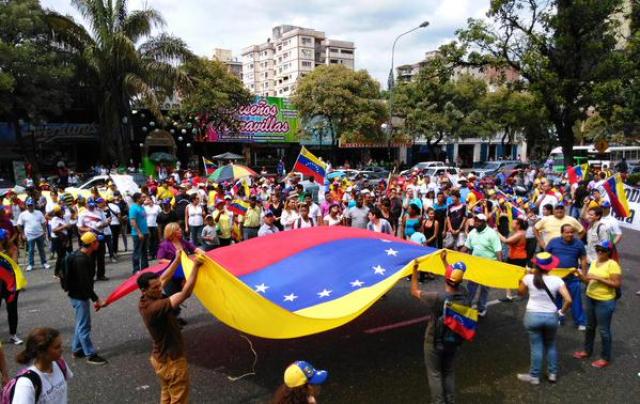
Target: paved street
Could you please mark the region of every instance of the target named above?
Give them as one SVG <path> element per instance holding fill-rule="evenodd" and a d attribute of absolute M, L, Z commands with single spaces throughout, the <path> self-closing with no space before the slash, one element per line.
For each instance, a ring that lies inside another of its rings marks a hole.
<path fill-rule="evenodd" d="M 253 356 L 247 342 L 235 331 L 221 324 L 203 309 L 195 298 L 188 300 L 184 315 L 189 322 L 184 331 L 192 377 L 192 403 L 265 403 L 280 382 L 283 369 L 293 360 L 304 359 L 330 371 L 330 378 L 320 397 L 321 402 L 342 403 L 381 403 L 428 402 L 428 391 L 422 356 L 422 337 L 425 324 L 410 321 L 423 315 L 420 305 L 409 296 L 408 282 L 402 280 L 393 290 L 360 318 L 344 327 L 320 335 L 294 340 L 275 341 L 249 337 L 258 355 L 256 374 L 235 382 L 228 379 L 251 371 Z M 624 274 L 623 297 L 613 318 L 614 360 L 610 369 L 598 370 L 570 358 L 571 353 L 580 347 L 583 335 L 569 324 L 560 330 L 558 341 L 561 367 L 558 384 L 553 386 L 545 382 L 535 387 L 516 381 L 515 373 L 527 371 L 529 350 L 527 336 L 522 325 L 524 303 L 499 303 L 490 307 L 488 317 L 481 323 L 476 341 L 465 345 L 457 359 L 457 392 L 460 403 L 567 403 L 590 402 L 616 403 L 635 402 L 640 388 L 639 364 L 640 328 L 636 309 L 640 299 L 634 292 L 640 288 L 640 276 L 636 273 L 640 257 L 640 233 L 626 232 L 621 248 Z M 68 359 L 76 377 L 70 382 L 70 400 L 75 403 L 152 403 L 158 400 L 159 388 L 148 361 L 150 341 L 137 311 L 137 293 L 93 316 L 93 339 L 100 353 L 111 362 L 103 367 L 90 366 L 83 361 Z M 30 285 L 20 296 L 20 335 L 24 337 L 32 327 L 47 326 L 59 328 L 65 340 L 66 356 L 70 358 L 69 346 L 73 328 L 73 313 L 69 302 L 50 271 L 37 270 L 28 274 Z M 97 284 L 98 294 L 103 298 L 130 273 L 130 257 L 126 256 L 117 264 L 108 265 L 107 274 L 112 280 Z M 13 358 L 20 348 L 4 344 L 11 372 L 17 370 Z M 384 327 L 402 322 L 412 324 L 402 327 Z M 491 299 L 502 297 L 502 291 L 492 293 Z M 430 288 L 441 287 L 438 280 Z M 3 309 L 0 316 L 7 316 Z"/>

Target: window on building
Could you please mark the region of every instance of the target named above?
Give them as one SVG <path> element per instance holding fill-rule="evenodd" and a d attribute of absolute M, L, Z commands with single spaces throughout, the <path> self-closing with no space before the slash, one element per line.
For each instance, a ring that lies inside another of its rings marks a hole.
<path fill-rule="evenodd" d="M 288 46 L 290 44 L 290 40 L 287 40 L 282 42 L 282 46 Z"/>
<path fill-rule="evenodd" d="M 333 64 L 339 64 L 339 61 L 336 59 L 330 59 L 330 63 Z"/>
<path fill-rule="evenodd" d="M 351 54 L 353 54 L 353 50 L 342 49 L 341 48 L 340 53 L 345 54 L 353 55 Z"/>
<path fill-rule="evenodd" d="M 278 63 L 281 63 L 282 61 L 282 57 L 278 57 Z"/>
<path fill-rule="evenodd" d="M 285 91 L 289 91 L 289 87 L 287 87 L 289 86 L 285 87 L 284 86 L 283 91 L 287 92 Z"/>
<path fill-rule="evenodd" d="M 250 70 L 254 69 L 254 65 L 252 64 L 250 64 L 249 67 L 249 69 L 252 69 Z"/>
<path fill-rule="evenodd" d="M 268 72 L 265 72 L 264 74 L 264 78 L 268 78 Z"/>
<path fill-rule="evenodd" d="M 283 59 L 287 59 L 289 57 L 289 53 L 287 52 L 286 51 L 283 55 Z"/>
<path fill-rule="evenodd" d="M 301 63 L 303 67 L 311 67 L 313 66 L 313 62 L 309 61 L 302 61 Z"/>
<path fill-rule="evenodd" d="M 282 49 L 282 46 L 280 45 L 277 46 L 277 50 L 279 53 Z"/>
<path fill-rule="evenodd" d="M 307 59 L 312 59 L 314 54 L 313 50 L 311 49 L 301 49 L 300 54 L 302 58 Z"/>
<path fill-rule="evenodd" d="M 330 48 L 330 52 L 334 53 L 338 53 L 339 52 L 337 48 Z"/>
<path fill-rule="evenodd" d="M 309 45 L 313 42 L 311 38 L 306 37 L 302 37 L 302 44 L 305 45 Z"/>

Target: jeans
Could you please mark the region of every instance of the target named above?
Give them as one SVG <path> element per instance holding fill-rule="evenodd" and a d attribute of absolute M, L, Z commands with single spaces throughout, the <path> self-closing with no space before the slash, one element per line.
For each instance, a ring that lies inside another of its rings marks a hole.
<path fill-rule="evenodd" d="M 87 356 L 91 356 L 96 354 L 96 350 L 94 347 L 90 338 L 91 328 L 91 319 L 90 315 L 91 307 L 89 300 L 82 300 L 70 298 L 72 306 L 75 310 L 75 325 L 74 334 L 72 342 L 72 352 L 82 352 Z"/>
<path fill-rule="evenodd" d="M 93 255 L 93 260 L 95 264 L 96 270 L 96 279 L 105 278 L 105 262 L 106 244 L 106 240 L 103 239 L 102 241 L 99 241 L 98 248 Z"/>
<path fill-rule="evenodd" d="M 557 374 L 558 368 L 558 357 L 555 338 L 558 327 L 558 313 L 530 312 L 526 312 L 524 319 L 524 325 L 528 332 L 530 341 L 531 356 L 530 375 L 537 378 L 541 375 L 543 359 L 545 350 L 547 354 L 547 364 L 548 374 Z"/>
<path fill-rule="evenodd" d="M 471 281 L 468 281 L 467 288 L 468 292 L 466 305 L 471 306 L 475 298 L 476 292 L 479 288 L 479 297 L 477 303 L 477 308 L 479 312 L 486 310 L 486 307 L 488 298 L 489 288 L 485 286 L 483 286 Z"/>
<path fill-rule="evenodd" d="M 576 326 L 586 326 L 586 318 L 582 303 L 582 282 L 572 274 L 565 279 L 565 284 L 572 298 L 571 313 Z M 558 308 L 561 308 L 564 300 L 559 292 L 556 299 L 556 304 Z"/>
<path fill-rule="evenodd" d="M 133 273 L 137 272 L 148 267 L 149 266 L 148 261 L 147 251 L 148 235 L 146 235 L 142 241 L 137 235 L 132 235 L 133 243 L 134 243 L 132 256 L 133 268 Z"/>
<path fill-rule="evenodd" d="M 248 240 L 254 238 L 258 236 L 258 228 L 245 228 L 247 227 L 243 228 L 243 240 Z"/>
<path fill-rule="evenodd" d="M 40 236 L 40 237 L 27 241 L 28 247 L 28 258 L 29 266 L 34 266 L 34 261 L 35 247 L 37 247 L 38 251 L 41 261 L 42 265 L 46 265 L 47 261 L 44 244 L 45 240 L 45 235 Z"/>
<path fill-rule="evenodd" d="M 8 321 L 9 325 L 10 335 L 14 335 L 17 333 L 18 317 L 18 298 L 20 291 L 15 291 L 13 294 L 13 301 L 9 302 L 12 293 L 6 290 L 4 282 L 1 287 L 2 291 L 1 290 L 0 305 L 3 299 L 6 301 L 6 306 Z"/>
<path fill-rule="evenodd" d="M 616 300 L 599 301 L 586 296 L 586 310 L 587 320 L 584 349 L 590 356 L 593 352 L 596 327 L 598 328 L 602 342 L 601 358 L 607 361 L 611 361 L 611 347 L 612 343 L 611 324 L 612 316 L 615 310 L 616 304 Z"/>
<path fill-rule="evenodd" d="M 455 401 L 454 391 L 455 393 L 455 377 L 453 363 L 454 363 L 455 351 L 435 349 L 433 342 L 426 341 L 424 345 L 424 350 L 425 362 L 427 373 L 428 382 L 431 394 L 431 402 L 438 404 L 453 404 Z"/>
<path fill-rule="evenodd" d="M 197 246 L 200 244 L 200 237 L 202 230 L 204 226 L 189 226 L 189 229 L 190 239 L 193 244 Z"/>
<path fill-rule="evenodd" d="M 119 225 L 111 225 L 110 227 L 112 235 L 111 244 L 112 242 L 112 250 L 114 255 L 118 255 L 117 254 L 119 250 L 118 245 L 119 247 L 119 241 L 121 226 Z"/>
<path fill-rule="evenodd" d="M 148 240 L 149 238 L 148 247 L 148 254 L 151 259 L 155 259 L 156 257 L 159 242 L 158 237 L 158 228 L 157 226 L 155 227 L 148 227 L 149 233 L 149 235 Z"/>

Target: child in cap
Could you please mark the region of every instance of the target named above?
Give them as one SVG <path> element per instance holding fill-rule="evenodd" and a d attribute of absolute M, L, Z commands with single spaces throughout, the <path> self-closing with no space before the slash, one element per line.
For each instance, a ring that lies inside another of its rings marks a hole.
<path fill-rule="evenodd" d="M 284 382 L 276 392 L 271 402 L 273 404 L 301 404 L 316 403 L 316 398 L 319 392 L 319 386 L 325 382 L 328 376 L 328 372 L 324 370 L 316 370 L 310 363 L 303 361 L 296 361 L 287 367 L 284 374 Z"/>

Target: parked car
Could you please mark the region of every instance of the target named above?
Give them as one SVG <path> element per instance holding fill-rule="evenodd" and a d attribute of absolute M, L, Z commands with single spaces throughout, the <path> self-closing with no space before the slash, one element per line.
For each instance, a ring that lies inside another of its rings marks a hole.
<path fill-rule="evenodd" d="M 498 174 L 503 168 L 507 167 L 516 167 L 520 165 L 527 166 L 526 164 L 518 160 L 500 160 L 498 161 L 489 161 L 485 162 L 479 167 L 474 167 L 471 171 L 475 173 L 479 178 L 483 178 L 485 176 L 493 176 Z M 513 170 L 513 168 L 510 169 Z"/>
<path fill-rule="evenodd" d="M 400 175 L 404 175 L 409 174 L 415 170 L 421 172 L 426 169 L 428 168 L 439 167 L 443 167 L 446 165 L 442 162 L 440 161 L 427 161 L 423 162 L 419 162 L 409 169 L 400 172 Z"/>
<path fill-rule="evenodd" d="M 365 188 L 369 188 L 377 186 L 381 181 L 386 181 L 389 175 L 389 172 L 381 171 L 360 171 L 354 178 L 355 181 L 361 181 Z"/>
<path fill-rule="evenodd" d="M 88 181 L 77 187 L 67 187 L 65 191 L 70 193 L 76 197 L 81 194 L 84 197 L 89 197 L 91 193 L 91 188 L 96 187 L 100 194 L 105 194 L 108 188 L 108 184 L 111 180 L 122 193 L 131 195 L 136 192 L 140 192 L 140 187 L 136 182 L 135 177 L 127 174 L 112 174 L 110 175 L 101 175 L 95 176 L 88 180 Z M 138 181 L 141 177 L 137 177 Z"/>
<path fill-rule="evenodd" d="M 426 169 L 422 171 L 422 175 L 432 177 L 438 177 L 446 173 L 449 176 L 452 183 L 457 183 L 459 176 L 463 174 L 462 170 L 456 167 L 432 167 Z"/>

